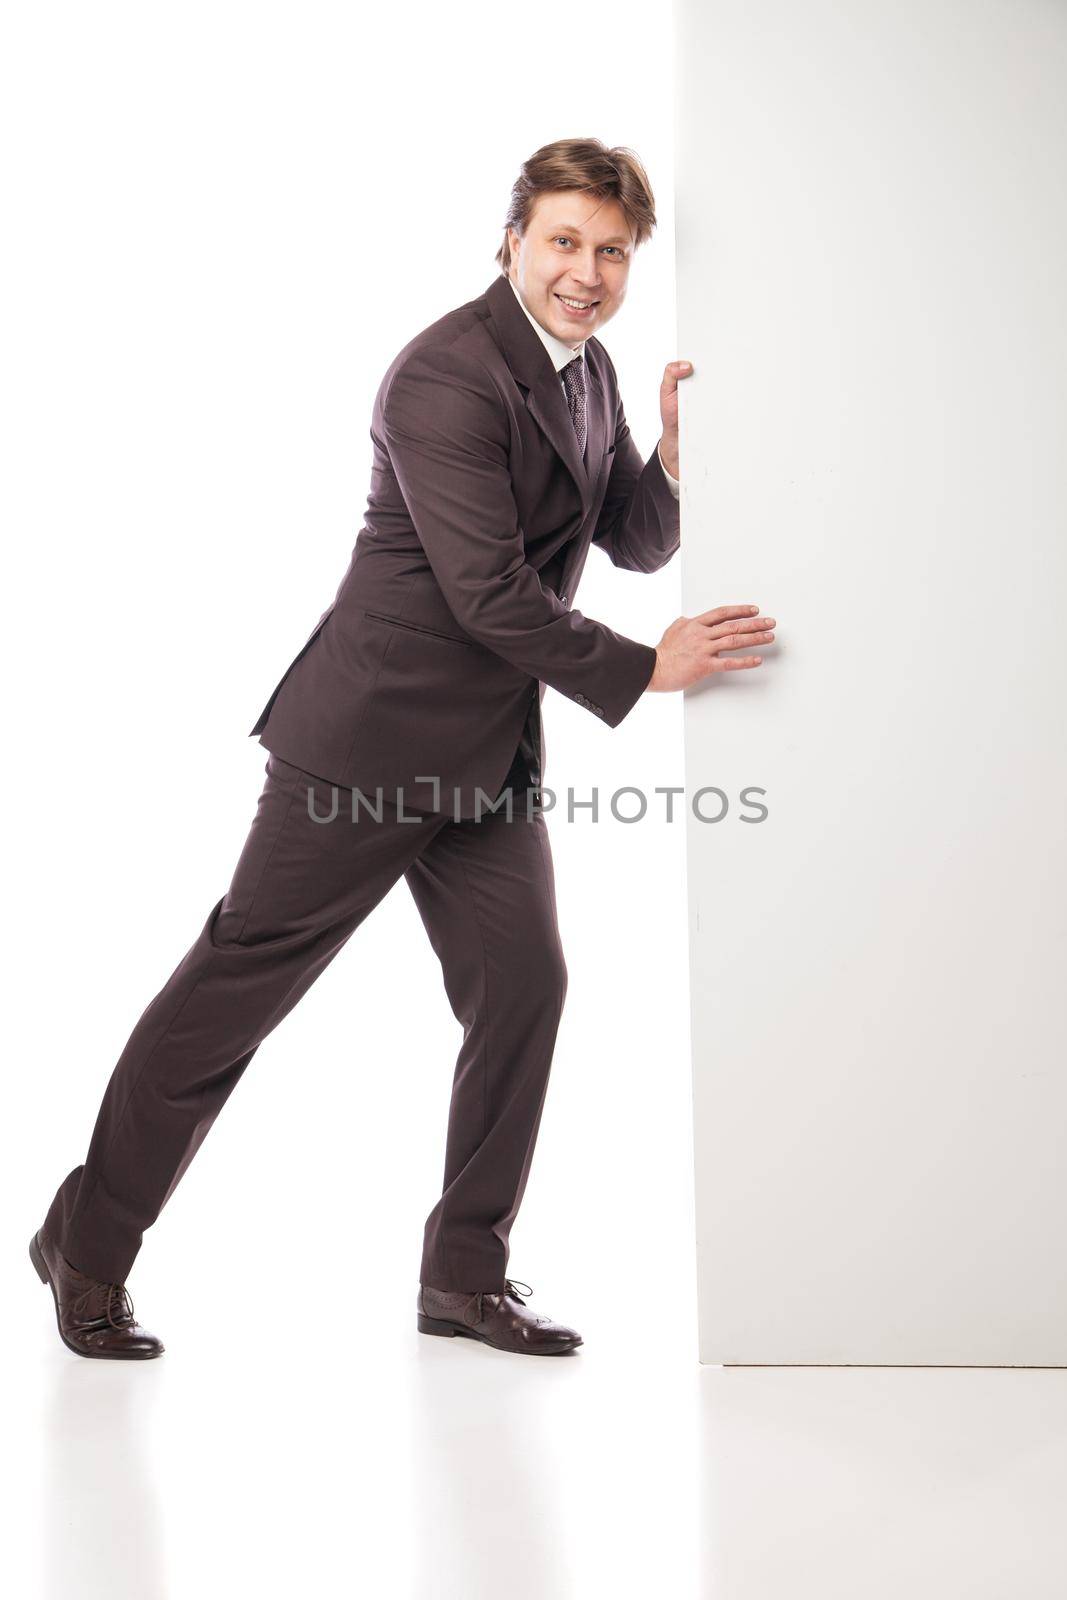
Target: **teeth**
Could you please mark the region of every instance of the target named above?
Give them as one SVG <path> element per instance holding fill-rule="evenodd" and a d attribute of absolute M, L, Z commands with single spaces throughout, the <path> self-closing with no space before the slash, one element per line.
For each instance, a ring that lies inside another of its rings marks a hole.
<path fill-rule="evenodd" d="M 571 299 L 561 295 L 559 297 L 564 303 L 577 309 L 585 309 L 593 302 L 583 302 Z"/>

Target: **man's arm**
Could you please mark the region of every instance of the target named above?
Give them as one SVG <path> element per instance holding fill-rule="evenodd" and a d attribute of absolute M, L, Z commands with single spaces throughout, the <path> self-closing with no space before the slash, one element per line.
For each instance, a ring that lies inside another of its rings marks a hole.
<path fill-rule="evenodd" d="M 660 460 L 663 465 L 665 475 L 673 497 L 677 500 L 680 498 L 680 480 L 673 475 L 668 469 L 664 461 L 661 442 L 657 447 Z"/>
<path fill-rule="evenodd" d="M 505 408 L 492 390 L 492 379 L 481 363 L 450 348 L 416 350 L 393 376 L 382 407 L 383 440 L 417 534 L 446 601 L 461 627 L 473 638 L 533 678 L 540 679 L 616 727 L 644 692 L 657 662 L 656 650 L 562 605 L 526 560 L 509 467 L 509 430 Z M 669 492 L 657 461 L 664 496 Z"/>
<path fill-rule="evenodd" d="M 616 567 L 648 573 L 660 570 L 680 547 L 679 501 L 657 448 L 645 463 L 630 433 L 620 396 L 617 404 L 612 465 L 604 500 L 592 541 L 606 552 Z"/>

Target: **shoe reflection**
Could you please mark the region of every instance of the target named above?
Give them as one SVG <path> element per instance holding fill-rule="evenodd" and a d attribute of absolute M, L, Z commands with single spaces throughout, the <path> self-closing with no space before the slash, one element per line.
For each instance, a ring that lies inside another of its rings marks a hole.
<path fill-rule="evenodd" d="M 70 1355 L 57 1364 L 46 1401 L 43 1449 L 43 1596 L 51 1600 L 168 1600 L 160 1511 L 153 1472 L 151 1422 L 159 1374 L 148 1370 L 148 1362 L 92 1361 Z"/>
<path fill-rule="evenodd" d="M 574 1486 L 559 1466 L 571 1447 L 568 1413 L 583 1365 L 567 1358 L 546 1359 L 494 1350 L 475 1340 L 419 1338 L 416 1367 L 412 1375 L 412 1595 L 484 1596 L 505 1590 L 514 1597 L 541 1596 L 570 1600 L 574 1592 L 574 1545 L 581 1532 L 575 1524 Z"/>

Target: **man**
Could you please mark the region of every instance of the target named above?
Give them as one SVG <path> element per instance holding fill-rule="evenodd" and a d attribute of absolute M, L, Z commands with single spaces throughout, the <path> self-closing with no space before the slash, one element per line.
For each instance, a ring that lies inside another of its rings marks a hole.
<path fill-rule="evenodd" d="M 656 648 L 624 637 L 570 607 L 591 542 L 621 568 L 658 571 L 679 547 L 677 382 L 691 364 L 669 363 L 660 388 L 661 440 L 645 462 L 629 433 L 611 361 L 595 334 L 622 306 L 634 252 L 656 223 L 648 180 L 633 153 L 587 139 L 547 145 L 526 162 L 513 190 L 497 277 L 486 291 L 421 331 L 390 364 L 374 401 L 374 457 L 365 523 L 337 594 L 252 728 L 269 752 L 266 782 L 231 884 L 179 965 L 138 1022 L 108 1083 L 85 1162 L 66 1177 L 29 1249 L 38 1274 L 53 1292 L 60 1335 L 71 1350 L 89 1358 L 151 1359 L 164 1345 L 135 1321 L 125 1281 L 147 1229 L 172 1193 L 255 1051 L 401 875 L 407 882 L 441 963 L 448 998 L 464 1029 L 450 1107 L 443 1192 L 425 1227 L 416 1325 L 439 1336 L 466 1335 L 516 1353 L 557 1354 L 582 1344 L 576 1330 L 531 1312 L 506 1272 L 510 1235 L 530 1169 L 568 979 L 556 919 L 549 839 L 538 796 L 545 766 L 540 704 L 547 683 L 615 728 L 645 690 L 679 690 L 712 672 L 758 666 L 761 657 L 722 654 L 773 637 L 754 606 L 729 606 L 673 622 Z"/>

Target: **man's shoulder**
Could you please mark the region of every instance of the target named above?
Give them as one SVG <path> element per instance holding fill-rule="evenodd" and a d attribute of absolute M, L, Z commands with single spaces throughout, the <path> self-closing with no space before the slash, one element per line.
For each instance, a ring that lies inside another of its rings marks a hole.
<path fill-rule="evenodd" d="M 383 377 L 380 393 L 387 392 L 397 374 L 409 366 L 416 372 L 424 367 L 447 372 L 450 364 L 469 373 L 484 369 L 487 384 L 491 383 L 493 371 L 504 359 L 493 333 L 491 313 L 485 292 L 441 315 L 413 335 L 395 355 Z"/>

